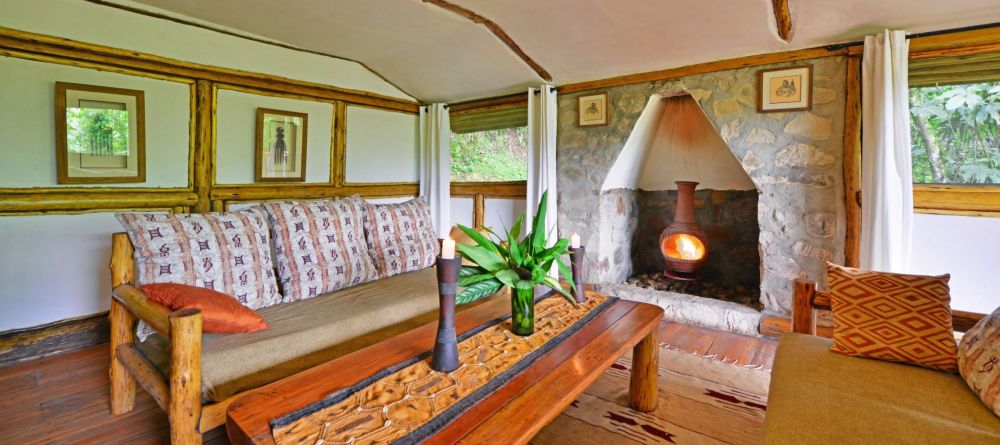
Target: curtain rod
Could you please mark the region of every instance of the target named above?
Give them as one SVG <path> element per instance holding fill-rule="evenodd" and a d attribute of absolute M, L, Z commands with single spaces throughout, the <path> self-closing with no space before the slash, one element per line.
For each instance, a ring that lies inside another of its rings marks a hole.
<path fill-rule="evenodd" d="M 909 39 L 942 35 L 970 31 L 1000 27 L 1000 21 L 992 23 L 955 28 L 918 33 L 907 35 L 906 38 Z M 829 50 L 836 50 L 863 45 L 865 41 L 860 41 L 848 42 L 828 45 L 823 48 Z"/>

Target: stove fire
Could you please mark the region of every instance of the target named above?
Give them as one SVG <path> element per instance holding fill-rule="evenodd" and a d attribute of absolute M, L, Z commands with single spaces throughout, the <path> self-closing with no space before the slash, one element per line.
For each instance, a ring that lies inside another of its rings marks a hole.
<path fill-rule="evenodd" d="M 659 239 L 661 252 L 666 263 L 665 276 L 680 280 L 695 280 L 699 277 L 698 273 L 707 257 L 708 247 L 707 233 L 696 223 L 694 212 L 694 192 L 698 182 L 686 181 L 676 181 L 678 192 L 676 211 L 672 224 L 662 231 Z"/>

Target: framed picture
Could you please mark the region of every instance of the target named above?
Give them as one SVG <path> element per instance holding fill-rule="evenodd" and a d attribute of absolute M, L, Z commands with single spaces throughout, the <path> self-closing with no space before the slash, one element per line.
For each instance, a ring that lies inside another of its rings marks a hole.
<path fill-rule="evenodd" d="M 758 71 L 758 112 L 777 112 L 810 110 L 812 106 L 812 65 L 807 65 Z"/>
<path fill-rule="evenodd" d="M 608 92 L 603 93 L 578 97 L 578 126 L 582 127 L 603 126 L 608 124 Z"/>
<path fill-rule="evenodd" d="M 257 108 L 256 133 L 255 182 L 303 182 L 305 178 L 308 114 L 302 113 L 262 108 Z"/>
<path fill-rule="evenodd" d="M 60 82 L 56 82 L 56 159 L 58 184 L 115 183 L 145 182 L 145 170 L 144 91 Z"/>

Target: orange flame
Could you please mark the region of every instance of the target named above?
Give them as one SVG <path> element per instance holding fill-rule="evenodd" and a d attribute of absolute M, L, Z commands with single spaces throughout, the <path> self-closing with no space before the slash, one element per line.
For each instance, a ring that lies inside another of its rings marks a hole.
<path fill-rule="evenodd" d="M 664 255 L 673 258 L 692 261 L 700 259 L 705 256 L 705 246 L 703 242 L 693 235 L 680 233 L 672 235 L 664 239 L 661 247 Z"/>

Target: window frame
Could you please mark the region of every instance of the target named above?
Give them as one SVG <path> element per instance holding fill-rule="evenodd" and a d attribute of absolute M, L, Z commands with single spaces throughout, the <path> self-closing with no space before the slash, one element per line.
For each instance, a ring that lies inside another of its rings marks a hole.
<path fill-rule="evenodd" d="M 914 213 L 971 216 L 1000 217 L 1000 184 L 912 183 Z M 953 66 L 974 66 L 976 55 L 991 54 L 990 58 L 996 58 L 992 55 L 1000 56 L 1000 52 L 994 49 L 987 51 L 975 51 L 968 54 L 951 54 L 947 52 L 941 54 L 931 53 L 910 55 L 911 65 L 915 60 L 917 64 L 936 59 L 945 60 L 958 56 L 964 56 L 964 59 L 956 59 Z M 948 78 L 947 73 L 935 72 L 934 74 L 926 75 L 914 85 L 909 85 L 909 89 L 931 86 L 927 81 L 936 81 L 935 84 L 944 85 L 959 85 L 991 81 L 987 79 L 960 81 Z M 915 71 L 910 70 L 911 77 Z"/>

